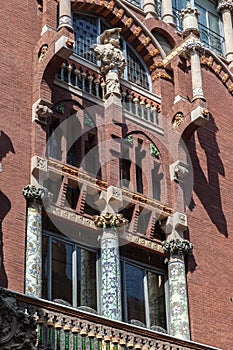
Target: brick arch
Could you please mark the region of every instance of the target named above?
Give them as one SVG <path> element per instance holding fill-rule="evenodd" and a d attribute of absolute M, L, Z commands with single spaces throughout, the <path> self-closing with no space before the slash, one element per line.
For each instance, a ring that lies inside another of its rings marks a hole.
<path fill-rule="evenodd" d="M 72 11 L 81 11 L 91 13 L 100 16 L 106 20 L 106 22 L 113 26 L 122 28 L 122 33 L 126 41 L 127 41 L 133 46 L 140 56 L 144 61 L 150 72 L 152 79 L 152 81 L 158 67 L 155 63 L 159 60 L 162 61 L 162 57 L 159 44 L 144 24 L 141 23 L 132 12 L 125 7 L 119 0 L 112 0 L 108 2 L 103 0 L 93 0 L 95 1 L 87 0 L 76 0 L 72 2 Z"/>

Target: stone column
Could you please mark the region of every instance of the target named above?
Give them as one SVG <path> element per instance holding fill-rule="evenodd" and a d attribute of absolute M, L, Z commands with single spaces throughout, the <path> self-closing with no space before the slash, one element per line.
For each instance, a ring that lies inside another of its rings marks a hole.
<path fill-rule="evenodd" d="M 228 62 L 232 63 L 233 61 L 233 35 L 232 20 L 233 6 L 233 2 L 231 1 L 220 0 L 219 2 L 218 9 L 222 14 L 223 26 L 224 30 L 225 44 L 225 54 L 228 61 Z"/>
<path fill-rule="evenodd" d="M 23 194 L 27 202 L 27 219 L 26 242 L 25 281 L 25 294 L 31 296 L 41 298 L 42 282 L 42 218 L 41 214 L 42 208 L 42 200 L 45 199 L 46 192 L 46 188 L 37 188 L 32 185 L 27 185 L 23 190 Z"/>
<path fill-rule="evenodd" d="M 171 232 L 168 237 L 167 241 L 163 242 L 163 247 L 165 252 L 169 253 L 168 270 L 169 296 L 169 326 L 170 334 L 173 336 L 181 339 L 190 340 L 189 316 L 186 280 L 185 266 L 184 259 L 185 254 L 192 254 L 192 246 L 189 241 L 183 239 L 183 231 L 186 227 L 186 215 L 179 213 L 175 213 L 172 218 L 169 219 L 165 229 Z"/>
<path fill-rule="evenodd" d="M 107 191 L 101 193 L 100 200 L 96 202 L 100 209 L 104 207 L 100 216 L 95 216 L 94 220 L 96 227 L 103 229 L 101 240 L 101 314 L 105 317 L 116 320 L 122 320 L 121 291 L 120 259 L 119 252 L 119 234 L 122 228 L 128 221 L 124 218 L 122 214 L 116 214 L 116 212 L 122 204 L 122 194 L 120 189 L 110 186 Z"/>
<path fill-rule="evenodd" d="M 59 24 L 58 29 L 62 28 L 60 27 L 65 27 L 73 32 L 72 20 L 71 7 L 71 0 L 60 0 L 59 3 Z"/>
<path fill-rule="evenodd" d="M 201 66 L 200 61 L 200 56 L 204 51 L 204 44 L 203 44 L 198 40 L 190 39 L 188 40 L 187 40 L 183 47 L 183 52 L 185 57 L 190 59 L 191 65 L 192 88 L 193 97 L 192 100 L 193 101 L 197 99 L 201 99 L 205 101 L 205 100 L 202 81 Z"/>
<path fill-rule="evenodd" d="M 162 19 L 164 22 L 173 26 L 175 26 L 174 22 L 172 6 L 172 0 L 162 0 Z"/>
<path fill-rule="evenodd" d="M 197 36 L 198 37 L 200 36 L 200 32 L 198 28 L 198 17 L 199 13 L 196 8 L 192 7 L 192 6 L 189 1 L 184 9 L 183 8 L 180 15 L 182 19 L 183 25 L 183 37 L 187 37 L 191 33 Z"/>
<path fill-rule="evenodd" d="M 144 0 L 144 3 L 143 8 L 145 13 L 147 14 L 152 13 L 150 14 L 155 14 L 156 12 L 155 5 L 155 1 L 153 0 Z"/>

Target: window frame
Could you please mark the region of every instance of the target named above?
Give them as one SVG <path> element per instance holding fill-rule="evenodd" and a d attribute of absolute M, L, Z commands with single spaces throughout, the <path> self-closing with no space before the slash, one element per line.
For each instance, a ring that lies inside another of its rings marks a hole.
<path fill-rule="evenodd" d="M 166 273 L 163 269 L 141 262 L 132 259 L 121 255 L 120 257 L 121 269 L 122 298 L 122 318 L 123 322 L 129 323 L 127 307 L 127 301 L 126 280 L 125 267 L 125 263 L 139 268 L 143 270 L 144 275 L 143 280 L 145 310 L 146 326 L 148 329 L 152 326 L 150 323 L 149 295 L 148 290 L 149 292 L 148 277 L 147 272 L 152 272 L 156 274 L 162 275 L 164 279 L 164 292 L 165 312 L 166 330 L 168 333 L 169 321 L 168 323 L 169 318 L 169 314 L 168 305 L 169 298 L 168 293 L 169 293 L 168 282 L 168 278 Z"/>
<path fill-rule="evenodd" d="M 78 274 L 77 253 L 77 248 L 86 250 L 92 252 L 96 254 L 96 264 L 95 268 L 96 274 L 96 304 L 97 308 L 96 312 L 99 313 L 100 309 L 100 290 L 99 290 L 101 278 L 100 277 L 100 255 L 99 250 L 91 247 L 88 247 L 82 244 L 75 241 L 70 240 L 60 236 L 60 235 L 50 231 L 42 229 L 42 239 L 45 235 L 47 238 L 47 260 L 44 265 L 47 270 L 47 300 L 52 301 L 52 246 L 52 239 L 58 240 L 66 244 L 72 245 L 72 258 L 71 256 L 72 264 L 72 303 L 70 307 L 77 308 L 81 305 L 77 305 L 78 296 L 77 283 L 78 282 L 77 278 Z M 42 277 L 43 280 L 43 274 Z"/>
<path fill-rule="evenodd" d="M 148 89 L 146 87 L 142 86 L 145 90 L 151 92 L 152 90 L 152 82 L 150 74 L 148 68 L 145 63 L 133 46 L 122 37 L 121 36 L 122 42 L 122 48 L 123 54 L 126 60 L 127 60 L 127 46 L 132 51 L 140 62 L 145 72 L 145 76 L 147 77 Z M 99 44 L 100 42 L 101 28 L 101 24 L 106 25 L 108 26 L 108 22 L 107 24 L 102 17 L 93 15 L 88 13 L 88 14 L 81 12 L 74 11 L 73 13 L 72 11 L 72 19 L 74 22 L 74 15 L 85 15 L 91 17 L 96 18 L 97 22 L 97 34 L 96 43 Z M 124 70 L 122 77 L 125 80 L 137 86 L 141 87 L 141 85 L 131 81 L 129 81 L 128 76 L 128 68 L 126 64 L 126 68 Z M 83 59 L 89 63 L 95 64 L 100 67 L 101 62 L 97 60 L 96 61 L 96 62 L 89 60 L 81 55 L 76 51 L 75 50 L 75 54 L 79 56 Z M 75 33 L 75 28 L 74 30 L 74 35 Z"/>

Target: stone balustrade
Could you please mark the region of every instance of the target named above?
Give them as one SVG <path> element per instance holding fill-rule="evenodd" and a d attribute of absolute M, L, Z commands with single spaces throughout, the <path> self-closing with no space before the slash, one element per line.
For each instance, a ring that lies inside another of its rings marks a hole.
<path fill-rule="evenodd" d="M 106 95 L 106 84 L 104 79 L 102 75 L 98 74 L 94 71 L 88 70 L 80 65 L 68 62 L 64 62 L 60 69 L 59 73 L 57 75 L 57 79 L 64 83 L 65 83 L 74 88 L 80 90 L 98 98 L 104 100 L 104 96 Z M 159 125 L 159 113 L 160 111 L 159 104 L 141 94 L 136 93 L 133 91 L 126 90 L 124 86 L 121 86 L 122 96 L 122 103 L 124 111 L 128 112 L 145 121 L 147 121 L 155 125 Z"/>
<path fill-rule="evenodd" d="M 83 309 L 69 307 L 58 303 L 54 303 L 40 299 L 28 297 L 22 294 L 8 291 L 4 289 L 0 289 L 0 317 L 1 321 L 0 336 L 0 348 L 19 348 L 31 350 L 41 349 L 60 350 L 95 350 L 153 350 L 157 349 L 164 350 L 189 350 L 193 349 L 200 350 L 214 350 L 214 348 L 188 341 L 180 340 L 165 334 L 121 322 L 110 320 L 90 312 L 93 310 L 83 307 Z"/>

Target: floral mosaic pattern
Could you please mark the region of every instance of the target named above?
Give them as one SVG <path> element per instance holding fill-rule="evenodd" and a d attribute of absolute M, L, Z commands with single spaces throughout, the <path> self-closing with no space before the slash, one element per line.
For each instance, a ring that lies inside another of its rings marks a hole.
<path fill-rule="evenodd" d="M 170 333 L 174 336 L 183 339 L 190 339 L 189 325 L 188 306 L 187 301 L 186 282 L 185 267 L 183 259 L 180 260 L 169 262 L 168 266 L 169 284 L 170 313 Z"/>
<path fill-rule="evenodd" d="M 26 249 L 26 267 L 25 290 L 25 294 L 35 297 L 41 297 L 41 273 L 42 275 L 41 266 L 41 254 L 42 248 L 41 225 L 41 205 L 33 203 L 28 205 L 27 218 L 27 226 Z"/>
<path fill-rule="evenodd" d="M 121 320 L 121 295 L 120 272 L 120 265 L 119 250 L 117 232 L 114 238 L 102 238 L 101 247 L 101 270 L 102 274 L 101 279 L 101 305 L 102 315 L 111 319 Z"/>

